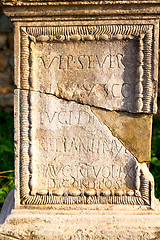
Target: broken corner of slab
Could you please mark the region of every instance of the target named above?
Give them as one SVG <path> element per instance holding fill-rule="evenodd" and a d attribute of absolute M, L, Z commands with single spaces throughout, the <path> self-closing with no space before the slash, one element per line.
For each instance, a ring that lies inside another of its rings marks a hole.
<path fill-rule="evenodd" d="M 149 165 L 150 161 L 151 149 L 151 144 L 152 122 L 152 115 L 144 114 L 135 114 L 124 112 L 113 111 L 109 111 L 102 109 L 92 107 L 92 112 L 111 130 L 112 134 L 120 140 L 124 145 L 136 158 L 140 163 L 145 162 Z M 148 146 L 147 148 L 145 147 Z"/>

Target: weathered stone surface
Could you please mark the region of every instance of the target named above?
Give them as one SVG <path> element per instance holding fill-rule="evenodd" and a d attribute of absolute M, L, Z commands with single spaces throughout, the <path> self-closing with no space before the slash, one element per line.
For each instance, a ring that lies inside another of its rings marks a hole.
<path fill-rule="evenodd" d="M 41 27 L 31 27 L 23 28 L 21 32 L 22 38 L 22 53 L 21 57 L 22 67 L 22 81 L 19 87 L 25 89 L 31 89 L 48 93 L 51 93 L 57 97 L 69 100 L 73 100 L 77 102 L 110 110 L 118 110 L 130 112 L 137 112 L 156 113 L 156 94 L 157 82 L 153 64 L 151 58 L 151 51 L 154 51 L 155 47 L 153 40 L 153 29 L 155 30 L 153 25 L 124 25 L 116 24 L 114 25 L 90 26 L 58 27 Z M 29 73 L 30 71 L 30 82 L 26 81 Z"/>
<path fill-rule="evenodd" d="M 99 240 L 103 239 L 112 240 L 126 240 L 130 239 L 137 240 L 151 240 L 153 239 L 158 240 L 160 237 L 160 216 L 153 212 L 148 210 L 140 209 L 130 210 L 129 208 L 124 211 L 117 210 L 113 211 L 108 210 L 106 211 L 98 210 L 72 211 L 74 210 L 63 211 L 62 209 L 57 211 L 49 210 L 50 211 L 38 210 L 40 211 L 32 210 L 14 210 L 8 218 L 5 223 L 5 224 L 0 227 L 0 236 L 1 240 L 16 239 L 22 239 L 26 240 L 30 239 L 49 240 L 89 240 Z"/>
<path fill-rule="evenodd" d="M 11 211 L 14 207 L 14 190 L 10 191 L 10 192 L 5 200 L 5 201 L 1 210 L 0 215 L 0 225 L 3 224 L 8 215 L 12 212 Z"/>
<path fill-rule="evenodd" d="M 82 21 L 87 19 L 88 21 L 92 20 L 107 19 L 112 20 L 110 19 L 115 19 L 119 21 L 123 19 L 133 19 L 131 20 L 140 19 L 141 23 L 143 19 L 146 19 L 146 16 L 149 16 L 148 22 L 151 18 L 158 19 L 160 16 L 160 11 L 159 0 L 146 0 L 148 1 L 142 0 L 116 0 L 110 1 L 106 0 L 102 1 L 97 0 L 71 1 L 63 0 L 65 1 L 52 1 L 48 2 L 44 0 L 43 1 L 27 0 L 14 1 L 12 0 L 2 0 L 2 4 L 4 4 L 5 8 L 5 12 L 12 20 L 21 21 L 22 19 L 25 21 L 29 21 L 29 18 L 36 20 L 42 21 L 53 21 L 53 19 L 61 21 L 62 19 L 67 20 L 78 20 Z M 42 12 L 42 8 L 46 10 Z M 56 11 L 60 8 L 60 11 Z M 36 6 L 39 5 L 39 7 Z"/>
<path fill-rule="evenodd" d="M 89 106 L 86 106 L 72 102 L 65 101 L 48 94 L 24 90 L 20 90 L 21 108 L 25 110 L 28 97 L 30 100 L 30 111 L 29 115 L 31 124 L 29 124 L 29 136 L 31 140 L 27 145 L 27 138 L 21 138 L 21 145 L 25 144 L 26 149 L 28 148 L 31 163 L 27 162 L 27 157 L 25 163 L 21 162 L 25 178 L 21 178 L 22 193 L 21 198 L 23 204 L 35 204 L 39 200 L 39 204 L 57 203 L 66 203 L 70 204 L 77 203 L 112 203 L 116 204 L 121 203 L 145 204 L 139 188 L 143 189 L 143 176 L 144 172 L 141 166 L 133 156 L 111 132 L 108 127 L 101 122 L 92 112 Z M 146 204 L 150 204 L 147 186 L 145 186 L 144 192 L 146 192 Z M 30 176 L 28 179 L 28 170 L 24 167 L 30 164 Z M 20 132 L 21 136 L 26 135 L 27 128 Z M 24 149 L 21 149 L 22 157 L 25 153 Z M 148 178 L 144 181 L 149 181 L 149 179 L 145 174 L 144 178 Z M 21 113 L 24 118 L 23 114 L 27 115 L 27 111 Z M 142 197 L 137 198 L 138 195 Z"/>
<path fill-rule="evenodd" d="M 149 20 L 142 17 L 143 13 L 146 13 L 146 4 L 138 10 L 139 2 L 125 1 L 100 2 L 96 1 L 53 1 L 49 2 L 39 1 L 3 1 L 6 13 L 15 21 L 15 111 L 15 208 L 0 229 L 1 238 L 34 239 L 123 239 L 141 239 L 145 240 L 159 237 L 159 224 L 158 205 L 154 195 L 154 180 L 144 160 L 145 156 L 144 149 L 135 154 L 135 141 L 127 130 L 122 134 L 123 129 L 133 122 L 129 114 L 124 113 L 117 117 L 117 112 L 103 116 L 101 109 L 151 114 L 156 112 L 157 80 L 158 21 L 152 20 L 154 4 L 147 12 L 151 14 Z M 135 128 L 134 136 L 141 125 L 143 129 L 151 124 L 151 117 L 145 118 L 140 115 L 134 119 Z M 124 124 L 123 115 L 127 115 L 127 124 L 119 130 L 114 129 Z M 139 137 L 141 145 L 143 140 Z M 108 123 L 112 120 L 115 124 Z M 131 15 L 137 12 L 137 16 Z"/>
<path fill-rule="evenodd" d="M 151 141 L 152 121 L 152 115 L 138 114 L 131 114 L 123 112 L 108 111 L 101 109 L 91 107 L 92 111 L 96 116 L 97 116 L 99 120 L 105 124 L 111 131 L 114 136 L 118 138 L 131 153 L 136 157 L 139 162 L 150 162 Z M 145 147 L 148 146 L 147 148 Z"/>
<path fill-rule="evenodd" d="M 149 205 L 153 207 L 154 183 L 153 178 L 143 165 L 142 154 L 138 153 L 138 161 L 127 148 L 131 148 L 134 153 L 134 145 L 128 144 L 126 148 L 101 120 L 94 115 L 90 107 L 94 105 L 100 108 L 118 109 L 134 112 L 145 112 L 149 113 L 156 110 L 156 94 L 154 90 L 156 81 L 152 81 L 154 70 L 151 60 L 151 50 L 156 50 L 156 44 L 153 45 L 153 31 L 156 31 L 156 25 L 152 24 L 133 25 L 115 24 L 109 25 L 87 25 L 83 26 L 45 27 L 26 26 L 20 29 L 21 38 L 19 39 L 21 48 L 17 44 L 15 48 L 20 52 L 20 58 L 14 58 L 17 62 L 16 75 L 16 102 L 17 124 L 19 133 L 16 138 L 16 149 L 20 149 L 17 157 L 22 174 L 16 178 L 16 182 L 20 182 L 20 195 L 16 195 L 16 205 L 72 204 L 120 204 Z M 126 137 L 122 135 L 123 140 Z"/>
<path fill-rule="evenodd" d="M 138 53 L 136 47 L 138 42 L 130 41 L 86 41 L 84 42 L 53 43 L 37 43 L 34 50 L 37 57 L 35 60 L 37 66 L 39 66 L 39 71 L 37 71 L 37 83 L 35 79 L 33 86 L 39 90 L 52 93 L 55 95 L 64 99 L 73 100 L 81 103 L 100 107 L 112 110 L 113 109 L 120 110 L 134 111 L 135 107 L 134 104 L 134 93 Z"/>

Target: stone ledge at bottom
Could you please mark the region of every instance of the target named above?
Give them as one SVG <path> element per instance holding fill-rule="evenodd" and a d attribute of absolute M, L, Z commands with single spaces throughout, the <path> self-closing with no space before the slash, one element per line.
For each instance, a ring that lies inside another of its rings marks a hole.
<path fill-rule="evenodd" d="M 143 240 L 160 239 L 160 215 L 152 210 L 147 210 L 139 211 L 141 210 L 119 211 L 93 210 L 78 211 L 80 210 L 41 210 L 17 209 L 12 211 L 10 215 L 9 215 L 4 224 L 0 226 L 0 240 L 18 239 L 22 239 L 26 240 L 30 239 L 49 240 L 98 240 L 102 239 L 109 240 Z"/>

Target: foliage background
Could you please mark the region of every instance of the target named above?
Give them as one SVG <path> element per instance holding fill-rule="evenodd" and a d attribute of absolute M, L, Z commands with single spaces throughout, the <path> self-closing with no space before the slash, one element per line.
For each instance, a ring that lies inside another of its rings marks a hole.
<path fill-rule="evenodd" d="M 160 199 L 160 122 L 159 118 L 155 118 L 153 122 L 152 137 L 152 142 L 151 159 L 150 170 L 153 175 L 155 179 L 155 193 L 156 197 Z"/>
<path fill-rule="evenodd" d="M 14 146 L 13 137 L 14 133 L 13 116 L 13 112 L 8 113 L 6 112 L 0 112 L 0 208 L 1 208 L 4 201 L 10 190 L 14 189 Z"/>

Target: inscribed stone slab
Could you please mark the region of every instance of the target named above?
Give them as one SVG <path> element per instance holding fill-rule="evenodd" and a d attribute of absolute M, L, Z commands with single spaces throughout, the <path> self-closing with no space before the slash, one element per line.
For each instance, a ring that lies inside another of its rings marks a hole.
<path fill-rule="evenodd" d="M 150 208 L 157 209 L 158 204 L 154 196 L 154 181 L 145 162 L 141 164 L 138 155 L 132 155 L 131 146 L 127 146 L 123 141 L 125 137 L 112 129 L 107 120 L 116 118 L 115 125 L 123 123 L 113 115 L 104 119 L 101 113 L 107 110 L 123 111 L 133 113 L 142 113 L 151 114 L 156 112 L 157 67 L 158 37 L 158 23 L 155 19 L 160 9 L 157 1 L 121 1 L 50 1 L 24 0 L 16 1 L 4 0 L 6 14 L 15 22 L 15 120 L 15 170 L 16 174 L 15 195 L 16 204 L 15 208 L 0 229 L 0 238 L 47 239 L 122 239 L 146 240 L 159 238 L 159 215 Z"/>
<path fill-rule="evenodd" d="M 97 106 L 109 109 L 119 109 L 133 111 L 134 107 L 134 93 L 137 63 L 137 57 L 138 53 L 137 48 L 137 43 L 133 41 L 108 41 L 110 42 L 102 41 L 88 41 L 82 42 L 68 42 L 67 44 L 61 43 L 43 43 L 43 48 L 41 43 L 37 44 L 36 53 L 38 55 L 37 60 L 37 65 L 39 66 L 39 70 L 37 74 L 37 78 L 38 82 L 33 83 L 38 86 L 40 90 L 52 93 L 65 99 L 72 100 L 86 104 Z"/>
<path fill-rule="evenodd" d="M 60 98 L 75 101 L 80 103 L 107 109 L 110 110 L 118 110 L 130 112 L 142 112 L 151 113 L 156 112 L 156 92 L 155 90 L 157 82 L 152 61 L 152 53 L 154 49 L 153 35 L 154 29 L 154 25 L 120 25 L 115 25 L 87 26 L 43 27 L 31 27 L 21 28 L 22 47 L 21 52 L 22 73 L 20 87 L 24 89 L 31 89 L 52 94 Z"/>
<path fill-rule="evenodd" d="M 98 203 L 109 203 L 116 204 L 120 203 L 127 204 L 150 205 L 150 193 L 149 191 L 150 181 L 148 177 L 142 169 L 142 167 L 135 158 L 111 132 L 107 126 L 105 125 L 94 115 L 89 106 L 63 100 L 52 95 L 32 91 L 20 90 L 21 107 L 22 109 L 21 118 L 24 123 L 23 129 L 21 131 L 21 154 L 22 158 L 21 167 L 23 174 L 21 178 L 21 200 L 23 204 L 49 204 Z M 27 116 L 25 110 L 28 104 L 28 98 L 30 111 L 29 113 L 30 123 L 26 124 Z M 29 138 L 27 143 L 26 135 L 29 130 Z M 29 155 L 26 154 L 29 150 Z M 25 164 L 22 160 L 25 159 Z"/>
<path fill-rule="evenodd" d="M 18 99 L 20 108 L 20 128 L 19 137 L 21 171 L 19 179 L 20 183 L 20 203 L 25 205 L 50 204 L 98 203 L 148 205 L 152 205 L 153 193 L 153 179 L 143 165 L 139 163 L 139 155 L 132 155 L 132 146 L 125 145 L 119 136 L 113 134 L 98 114 L 94 115 L 93 106 L 106 109 L 140 113 L 144 112 L 151 113 L 156 111 L 156 95 L 155 90 L 156 82 L 151 53 L 154 49 L 153 38 L 155 26 L 151 24 L 127 24 L 114 24 L 110 25 L 91 26 L 37 27 L 20 27 L 21 36 L 20 63 L 20 82 L 17 81 L 16 99 Z"/>

